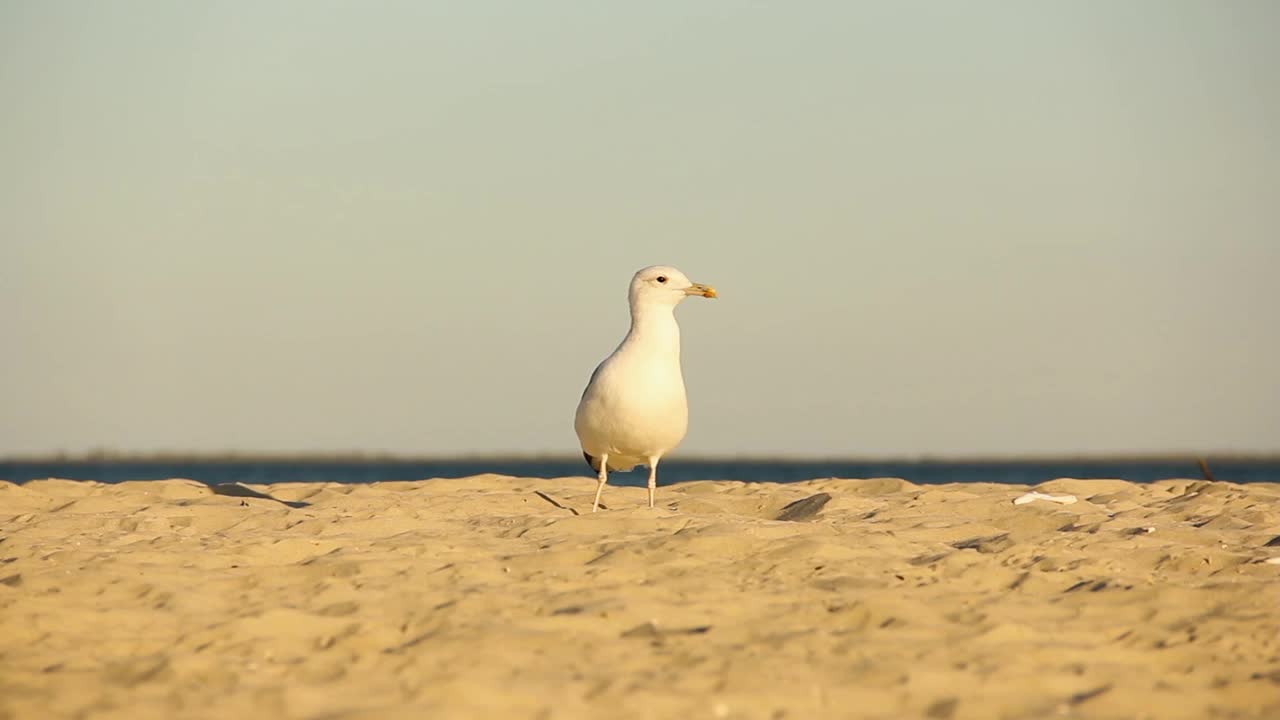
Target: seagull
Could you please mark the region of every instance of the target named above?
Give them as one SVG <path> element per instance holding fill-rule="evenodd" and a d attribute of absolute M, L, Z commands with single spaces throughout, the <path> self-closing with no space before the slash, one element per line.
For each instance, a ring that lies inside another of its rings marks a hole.
<path fill-rule="evenodd" d="M 673 309 L 688 296 L 718 297 L 714 287 L 691 282 L 679 269 L 667 266 L 650 266 L 635 272 L 629 287 L 631 328 L 619 346 L 593 372 L 577 407 L 574 424 L 586 462 L 599 476 L 592 512 L 597 512 L 609 470 L 627 471 L 642 463 L 649 468 L 648 489 L 649 507 L 654 508 L 657 466 L 661 458 L 680 443 L 687 432 L 688 416 L 687 400 L 680 364 L 680 335 Z"/>

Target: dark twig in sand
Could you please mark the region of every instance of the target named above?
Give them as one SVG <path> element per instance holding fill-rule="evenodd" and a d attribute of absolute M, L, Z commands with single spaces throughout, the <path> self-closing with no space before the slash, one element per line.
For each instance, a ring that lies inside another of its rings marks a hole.
<path fill-rule="evenodd" d="M 579 515 L 578 511 L 573 508 L 564 506 L 550 496 L 541 491 L 535 490 L 534 493 L 551 504 L 560 509 L 570 511 L 574 516 Z"/>
<path fill-rule="evenodd" d="M 1076 693 L 1067 699 L 1067 704 L 1072 706 L 1078 705 L 1103 694 L 1109 691 L 1113 688 L 1113 684 L 1109 683 L 1092 689 Z"/>
<path fill-rule="evenodd" d="M 684 635 L 701 635 L 710 631 L 711 626 L 707 625 L 677 628 L 660 628 L 653 622 L 649 621 L 623 632 L 620 637 L 627 638 L 641 637 L 658 638 L 665 636 Z"/>
<path fill-rule="evenodd" d="M 1207 463 L 1202 457 L 1198 462 L 1203 478 L 1210 482 L 1217 482 Z"/>
<path fill-rule="evenodd" d="M 436 628 L 422 633 L 395 646 L 383 648 L 381 653 L 388 654 L 398 654 L 421 643 L 440 633 L 440 629 Z"/>
<path fill-rule="evenodd" d="M 1016 544 L 1010 538 L 1008 532 L 985 537 L 977 537 L 953 543 L 952 547 L 961 550 L 972 549 L 984 554 L 998 553 Z"/>

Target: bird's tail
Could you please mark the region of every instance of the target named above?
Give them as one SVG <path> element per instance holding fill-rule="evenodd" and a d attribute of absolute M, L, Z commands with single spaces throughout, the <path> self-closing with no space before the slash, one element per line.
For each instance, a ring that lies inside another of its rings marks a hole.
<path fill-rule="evenodd" d="M 642 463 L 631 458 L 616 458 L 612 456 L 609 459 L 608 470 L 613 471 L 625 472 L 633 469 L 638 464 Z M 586 461 L 593 471 L 600 472 L 600 459 L 584 451 L 583 455 Z"/>

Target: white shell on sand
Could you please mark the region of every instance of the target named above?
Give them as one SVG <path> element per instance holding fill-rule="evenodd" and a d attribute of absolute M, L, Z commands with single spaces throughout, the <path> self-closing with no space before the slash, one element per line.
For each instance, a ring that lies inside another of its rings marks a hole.
<path fill-rule="evenodd" d="M 1074 495 L 1054 495 L 1035 491 L 1031 491 L 1013 500 L 1013 504 L 1018 505 L 1027 504 L 1039 500 L 1062 504 L 1072 504 L 1078 501 Z"/>

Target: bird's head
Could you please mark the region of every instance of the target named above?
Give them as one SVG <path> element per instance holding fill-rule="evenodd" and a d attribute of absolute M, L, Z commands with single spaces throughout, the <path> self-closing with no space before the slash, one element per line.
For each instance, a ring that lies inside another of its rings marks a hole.
<path fill-rule="evenodd" d="M 673 307 L 689 296 L 699 296 L 707 298 L 716 298 L 717 294 L 714 288 L 706 285 L 691 282 L 680 270 L 669 266 L 651 266 L 640 270 L 634 275 L 629 288 L 629 298 L 632 305 L 643 304 L 659 304 Z"/>

